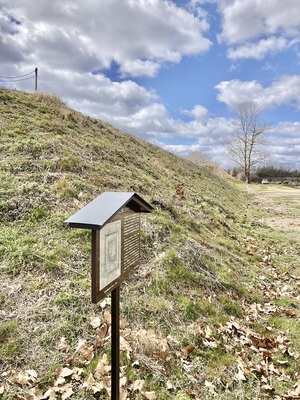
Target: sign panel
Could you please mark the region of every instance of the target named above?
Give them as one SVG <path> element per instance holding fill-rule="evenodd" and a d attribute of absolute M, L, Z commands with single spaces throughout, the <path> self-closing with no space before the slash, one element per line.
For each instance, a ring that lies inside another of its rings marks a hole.
<path fill-rule="evenodd" d="M 126 207 L 120 209 L 117 215 L 100 230 L 92 230 L 92 302 L 96 303 L 106 296 L 115 288 L 132 274 L 139 265 L 140 261 L 140 214 L 133 211 Z"/>
<path fill-rule="evenodd" d="M 100 280 L 99 284 L 100 290 L 104 289 L 107 285 L 111 284 L 114 280 L 120 277 L 121 273 L 121 221 L 117 221 L 106 224 L 100 232 L 100 277 L 99 275 Z"/>

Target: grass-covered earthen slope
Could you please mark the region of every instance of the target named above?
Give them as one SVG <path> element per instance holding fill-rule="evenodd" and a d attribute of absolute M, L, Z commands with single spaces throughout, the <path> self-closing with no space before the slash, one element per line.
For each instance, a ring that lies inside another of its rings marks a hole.
<path fill-rule="evenodd" d="M 142 263 L 138 273 L 121 286 L 121 370 L 122 398 L 138 399 L 243 398 L 257 399 L 286 391 L 295 383 L 296 377 L 287 382 L 279 379 L 271 385 L 269 369 L 263 370 L 266 357 L 259 349 L 264 346 L 270 353 L 277 348 L 276 335 L 254 312 L 256 305 L 265 303 L 264 290 L 261 286 L 261 274 L 270 274 L 267 247 L 255 237 L 244 213 L 247 207 L 246 197 L 230 180 L 212 173 L 209 168 L 202 168 L 135 137 L 121 132 L 105 122 L 87 117 L 66 107 L 58 98 L 40 93 L 31 94 L 0 89 L 0 265 L 1 269 L 0 296 L 0 394 L 6 399 L 16 398 L 33 399 L 49 398 L 100 399 L 109 398 L 110 300 L 92 306 L 90 299 L 91 235 L 89 231 L 68 229 L 63 221 L 104 191 L 134 191 L 155 207 L 154 213 L 142 217 Z M 295 359 L 279 351 L 275 368 L 295 368 Z"/>

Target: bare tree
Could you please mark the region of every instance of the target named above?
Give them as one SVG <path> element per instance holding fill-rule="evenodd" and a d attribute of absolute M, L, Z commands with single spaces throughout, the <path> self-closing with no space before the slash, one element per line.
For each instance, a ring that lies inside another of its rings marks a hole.
<path fill-rule="evenodd" d="M 246 182 L 250 184 L 250 176 L 253 166 L 258 164 L 266 159 L 267 156 L 263 149 L 267 142 L 266 138 L 266 134 L 271 127 L 263 121 L 261 117 L 261 111 L 259 105 L 253 101 L 247 101 L 239 104 L 233 109 L 234 118 L 232 126 L 232 134 L 227 143 L 227 148 L 231 159 L 242 168 L 245 176 Z"/>

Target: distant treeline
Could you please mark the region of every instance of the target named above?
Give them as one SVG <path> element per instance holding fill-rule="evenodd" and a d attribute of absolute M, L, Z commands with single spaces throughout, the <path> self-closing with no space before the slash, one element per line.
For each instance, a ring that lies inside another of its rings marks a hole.
<path fill-rule="evenodd" d="M 298 170 L 293 170 L 287 169 L 283 167 L 268 166 L 264 166 L 256 169 L 255 174 L 257 176 L 260 178 L 300 178 L 300 171 Z"/>
<path fill-rule="evenodd" d="M 273 182 L 278 181 L 280 184 L 281 182 L 288 183 L 292 183 L 292 182 L 296 183 L 300 182 L 300 170 L 293 170 L 286 168 L 273 166 L 269 166 L 265 166 L 259 167 L 254 170 L 251 175 L 251 182 L 259 182 L 263 179 L 266 178 Z M 241 169 L 239 168 L 233 168 L 227 171 L 230 175 L 244 181 L 245 178 Z"/>

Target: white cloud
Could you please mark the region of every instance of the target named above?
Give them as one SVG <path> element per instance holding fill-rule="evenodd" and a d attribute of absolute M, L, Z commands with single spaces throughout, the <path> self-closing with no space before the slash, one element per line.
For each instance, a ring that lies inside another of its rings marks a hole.
<path fill-rule="evenodd" d="M 134 77 L 143 76 L 153 77 L 156 76 L 161 66 L 159 63 L 148 60 L 144 61 L 137 59 L 135 60 L 131 60 L 123 63 L 120 68 L 120 72 L 121 78 L 125 78 L 128 76 Z"/>
<path fill-rule="evenodd" d="M 47 64 L 57 69 L 71 69 L 78 72 L 86 73 L 97 69 L 109 68 L 113 61 L 118 65 L 122 76 L 136 76 L 141 75 L 154 76 L 162 65 L 167 62 L 179 62 L 184 55 L 196 55 L 207 51 L 212 43 L 203 35 L 209 26 L 204 18 L 197 18 L 192 14 L 168 1 L 158 0 L 145 1 L 123 0 L 87 0 L 83 2 L 79 0 L 67 0 L 63 2 L 59 0 L 41 0 L 30 6 L 18 0 L 4 0 L 0 9 L 0 19 L 6 23 L 2 30 L 4 34 L 4 48 L 15 52 L 24 63 L 41 66 Z M 21 21 L 18 25 L 13 20 Z M 10 34 L 13 29 L 15 34 Z"/>
<path fill-rule="evenodd" d="M 204 107 L 200 105 L 196 105 L 192 110 L 183 110 L 183 114 L 185 114 L 197 120 L 205 120 L 207 119 L 209 114 L 208 110 Z"/>
<path fill-rule="evenodd" d="M 300 110 L 300 75 L 288 75 L 282 77 L 275 81 L 268 87 L 264 88 L 261 84 L 256 81 L 242 81 L 238 80 L 224 81 L 214 87 L 220 92 L 217 97 L 219 101 L 222 101 L 230 107 L 235 107 L 238 103 L 249 100 L 257 101 L 262 108 L 267 108 L 278 107 L 284 105 L 293 105 Z"/>
<path fill-rule="evenodd" d="M 90 75 L 72 74 L 65 74 L 57 73 L 54 80 L 50 70 L 48 74 L 47 80 L 52 78 L 52 85 L 49 92 L 58 93 L 60 88 L 66 88 L 61 90 L 62 96 L 69 105 L 78 109 L 87 114 L 97 116 L 110 122 L 113 118 L 117 119 L 119 117 L 128 116 L 128 118 L 146 108 L 156 103 L 159 98 L 154 91 L 147 90 L 133 81 L 113 82 L 108 78 L 101 74 L 96 75 L 88 74 Z"/>
<path fill-rule="evenodd" d="M 299 42 L 300 32 L 300 23 L 299 0 L 255 0 L 251 1 L 239 0 L 216 0 L 222 19 L 222 32 L 218 36 L 219 40 L 226 43 L 231 46 L 228 50 L 228 56 L 230 59 L 249 58 L 260 60 L 267 55 L 289 49 L 294 45 Z M 293 48 L 297 53 L 297 47 Z"/>
<path fill-rule="evenodd" d="M 282 121 L 284 122 L 280 122 L 277 126 L 272 129 L 272 133 L 275 134 L 277 133 L 280 137 L 284 139 L 286 137 L 289 142 L 291 138 L 295 137 L 298 141 L 299 145 L 300 143 L 300 122 L 290 122 Z"/>
<path fill-rule="evenodd" d="M 259 60 L 263 59 L 268 53 L 279 52 L 286 49 L 290 46 L 286 38 L 280 37 L 275 37 L 273 36 L 266 39 L 262 39 L 256 43 L 249 43 L 239 46 L 235 48 L 228 48 L 228 58 L 233 59 L 251 58 Z"/>
<path fill-rule="evenodd" d="M 284 33 L 289 36 L 295 36 L 299 34 L 300 26 L 299 0 L 263 0 L 265 1 L 257 0 L 248 1 L 242 0 L 219 0 L 217 1 L 223 20 L 221 39 L 230 44 L 235 44 L 247 40 L 255 39 L 262 35 L 273 35 L 279 33 Z"/>
<path fill-rule="evenodd" d="M 201 106 L 195 106 L 194 109 L 189 112 L 185 111 L 186 114 L 193 118 L 190 122 L 185 123 L 179 120 L 171 120 L 169 121 L 173 129 L 173 133 L 170 137 L 176 138 L 179 134 L 181 138 L 188 139 L 189 144 L 169 144 L 164 142 L 162 134 L 150 141 L 168 151 L 184 157 L 193 152 L 200 152 L 206 154 L 211 160 L 216 162 L 221 166 L 225 168 L 228 166 L 228 159 L 225 158 L 224 143 L 226 137 L 230 131 L 230 122 L 227 118 L 213 117 L 209 117 L 206 109 Z"/>
<path fill-rule="evenodd" d="M 273 127 L 269 134 L 270 138 L 270 145 L 268 149 L 271 156 L 270 162 L 276 165 L 280 165 L 293 168 L 291 169 L 299 169 L 300 138 L 300 122 L 281 122 Z"/>

